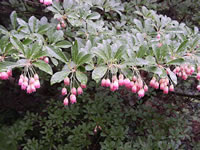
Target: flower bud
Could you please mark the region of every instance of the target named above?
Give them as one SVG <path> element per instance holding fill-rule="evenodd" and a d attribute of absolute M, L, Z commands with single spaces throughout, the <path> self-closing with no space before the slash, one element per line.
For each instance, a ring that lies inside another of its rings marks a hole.
<path fill-rule="evenodd" d="M 66 97 L 63 102 L 64 106 L 68 106 L 69 102 L 67 97 Z"/>
<path fill-rule="evenodd" d="M 67 89 L 66 88 L 62 88 L 62 89 L 61 93 L 63 97 L 64 96 L 67 94 Z"/>
<path fill-rule="evenodd" d="M 83 93 L 83 89 L 80 87 L 79 86 L 77 90 L 79 96 L 80 95 Z"/>
<path fill-rule="evenodd" d="M 77 102 L 76 100 L 76 96 L 72 94 L 70 96 L 70 102 L 73 104 Z"/>
<path fill-rule="evenodd" d="M 78 94 L 77 93 L 76 88 L 74 86 L 71 90 L 71 93 L 74 95 Z"/>

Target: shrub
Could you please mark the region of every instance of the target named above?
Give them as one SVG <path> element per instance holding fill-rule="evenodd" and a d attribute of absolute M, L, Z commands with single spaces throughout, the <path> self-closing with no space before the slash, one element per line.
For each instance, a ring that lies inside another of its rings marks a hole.
<path fill-rule="evenodd" d="M 78 99 L 78 104 L 68 106 L 68 108 L 63 108 L 62 103 L 59 101 L 51 100 L 46 108 L 40 114 L 34 113 L 27 113 L 27 114 L 23 121 L 19 121 L 10 127 L 3 127 L 2 130 L 3 135 L 7 134 L 10 136 L 4 136 L 5 142 L 4 144 L 12 143 L 25 150 L 35 149 L 39 150 L 54 149 L 106 149 L 104 150 L 113 149 L 128 149 L 177 149 L 188 148 L 188 143 L 184 141 L 190 141 L 192 137 L 190 124 L 188 120 L 189 115 L 177 113 L 175 107 L 170 104 L 165 104 L 162 109 L 167 109 L 167 111 L 163 111 L 149 105 L 143 105 L 139 104 L 142 100 L 138 101 L 138 106 L 132 106 L 128 105 L 121 99 L 119 99 L 119 94 L 109 95 L 109 93 L 100 87 L 94 95 L 84 94 L 84 99 Z"/>
<path fill-rule="evenodd" d="M 27 22 L 17 16 L 15 11 L 10 16 L 13 29 L 9 31 L 1 25 L 1 48 L 0 79 L 7 80 L 12 76 L 12 69 L 17 68 L 21 68 L 21 74 L 18 83 L 28 94 L 35 92 L 40 86 L 39 74 L 40 70 L 45 72 L 51 76 L 51 85 L 64 81 L 67 90 L 63 94 L 67 94 L 64 103 L 68 105 L 67 100 L 71 103 L 76 103 L 76 90 L 79 90 L 78 94 L 82 94 L 80 87 L 85 89 L 89 75 L 92 71 L 92 78 L 97 82 L 106 78 L 106 87 L 110 87 L 110 91 L 116 91 L 120 86 L 124 85 L 134 93 L 137 93 L 139 97 L 143 97 L 148 90 L 148 82 L 142 74 L 143 71 L 148 72 L 150 77 L 155 81 L 155 85 L 151 86 L 156 89 L 160 88 L 166 95 L 170 91 L 174 91 L 174 87 L 177 83 L 177 76 L 185 80 L 190 76 L 199 79 L 200 66 L 199 65 L 199 31 L 197 27 L 192 29 L 183 24 L 164 16 L 155 14 L 157 13 L 144 7 L 134 12 L 132 21 L 125 13 L 129 11 L 123 8 L 124 4 L 116 1 L 99 2 L 95 1 L 84 1 L 86 2 L 65 0 L 62 2 L 49 2 L 47 9 L 55 15 L 49 23 L 47 17 L 42 17 L 40 20 L 33 16 L 29 18 Z M 66 79 L 71 80 L 66 85 L 65 81 Z M 122 80 L 119 86 L 119 79 L 120 75 Z M 61 28 L 55 28 L 61 23 Z M 199 91 L 199 85 L 195 85 Z M 109 18 L 116 18 L 113 21 Z M 54 69 L 57 65 L 59 69 Z"/>

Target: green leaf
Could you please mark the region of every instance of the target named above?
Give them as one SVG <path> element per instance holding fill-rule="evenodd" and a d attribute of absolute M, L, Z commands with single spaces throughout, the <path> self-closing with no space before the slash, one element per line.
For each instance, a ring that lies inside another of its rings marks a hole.
<path fill-rule="evenodd" d="M 13 47 L 11 43 L 8 43 L 5 48 L 5 53 L 9 53 L 11 51 L 12 47 Z"/>
<path fill-rule="evenodd" d="M 197 37 L 193 40 L 193 42 L 191 48 L 194 49 L 197 45 L 200 38 L 199 36 Z"/>
<path fill-rule="evenodd" d="M 10 16 L 10 18 L 13 29 L 16 29 L 17 27 L 17 15 L 16 11 L 13 11 Z"/>
<path fill-rule="evenodd" d="M 43 56 L 47 56 L 47 55 L 46 51 L 41 50 L 37 50 L 36 53 L 35 51 L 31 58 L 34 59 L 34 60 L 39 58 Z"/>
<path fill-rule="evenodd" d="M 160 51 L 161 49 L 155 45 L 152 46 L 154 54 L 157 60 L 159 60 L 160 56 Z"/>
<path fill-rule="evenodd" d="M 26 39 L 22 42 L 24 45 L 28 45 L 32 43 L 34 41 L 28 38 Z"/>
<path fill-rule="evenodd" d="M 124 53 L 124 46 L 120 46 L 115 54 L 114 58 L 116 59 L 120 59 Z"/>
<path fill-rule="evenodd" d="M 99 57 L 105 61 L 107 60 L 107 57 L 103 50 L 96 50 L 92 53 L 96 54 L 97 57 Z"/>
<path fill-rule="evenodd" d="M 77 65 L 79 65 L 79 66 L 85 63 L 90 61 L 91 59 L 92 54 L 91 56 L 91 54 L 87 54 L 78 59 Z"/>
<path fill-rule="evenodd" d="M 93 79 L 98 82 L 105 74 L 106 73 L 108 68 L 105 66 L 99 66 L 95 68 L 92 73 L 92 79 Z"/>
<path fill-rule="evenodd" d="M 112 50 L 110 45 L 108 44 L 107 43 L 106 50 L 107 58 L 112 59 Z"/>
<path fill-rule="evenodd" d="M 87 15 L 87 19 L 94 20 L 96 20 L 100 18 L 100 14 L 96 12 L 94 12 L 88 16 Z"/>
<path fill-rule="evenodd" d="M 137 19 L 134 19 L 134 24 L 135 22 L 136 26 L 140 32 L 141 30 L 142 32 L 143 27 L 141 21 Z"/>
<path fill-rule="evenodd" d="M 160 75 L 158 76 L 162 75 L 163 72 L 162 69 L 156 66 L 145 66 L 144 70 L 146 70 L 146 71 L 154 73 Z"/>
<path fill-rule="evenodd" d="M 27 58 L 32 59 L 32 58 L 35 59 L 39 58 L 47 54 L 45 53 L 47 52 L 42 51 L 41 48 L 42 48 L 36 41 L 32 46 L 30 50 L 27 54 Z"/>
<path fill-rule="evenodd" d="M 64 36 L 63 38 L 64 34 L 63 31 L 59 30 L 60 31 L 55 31 L 51 36 L 50 34 L 51 38 L 50 40 L 54 43 L 57 43 L 59 41 L 64 40 Z"/>
<path fill-rule="evenodd" d="M 68 41 L 64 40 L 59 42 L 58 42 L 54 45 L 57 47 L 64 48 L 68 48 L 72 46 L 72 44 Z"/>
<path fill-rule="evenodd" d="M 90 71 L 94 69 L 94 65 L 92 63 L 85 66 L 85 67 L 87 71 Z"/>
<path fill-rule="evenodd" d="M 147 47 L 143 45 L 141 47 L 140 45 L 139 51 L 137 53 L 137 57 L 140 58 L 144 57 L 146 52 Z"/>
<path fill-rule="evenodd" d="M 56 66 L 58 65 L 58 63 L 57 59 L 56 59 L 52 57 L 50 57 L 52 63 Z"/>
<path fill-rule="evenodd" d="M 7 71 L 7 69 L 12 69 L 18 67 L 24 67 L 26 64 L 26 60 L 24 59 L 22 59 L 16 62 L 11 62 L 7 61 L 3 62 L 0 62 L 0 72 L 5 71 Z"/>
<path fill-rule="evenodd" d="M 186 46 L 187 46 L 188 40 L 186 40 L 182 42 L 178 48 L 176 52 L 178 53 L 184 51 Z"/>
<path fill-rule="evenodd" d="M 76 64 L 77 62 L 77 58 L 79 50 L 78 49 L 78 43 L 76 40 L 75 42 L 72 46 L 71 51 L 72 59 Z"/>
<path fill-rule="evenodd" d="M 79 71 L 76 71 L 76 77 L 80 83 L 85 84 L 87 84 L 88 77 L 86 76 L 87 75 Z"/>
<path fill-rule="evenodd" d="M 10 37 L 10 41 L 12 44 L 18 51 L 23 53 L 24 54 L 25 54 L 24 47 L 22 43 L 16 38 L 14 37 Z"/>
<path fill-rule="evenodd" d="M 46 8 L 48 9 L 46 10 L 48 10 L 56 14 L 57 14 L 61 13 L 55 8 L 51 6 L 50 6 Z"/>
<path fill-rule="evenodd" d="M 0 26 L 0 33 L 7 35 L 9 34 L 9 33 L 6 28 L 1 25 Z"/>
<path fill-rule="evenodd" d="M 51 75 L 53 74 L 53 73 L 52 69 L 50 65 L 41 60 L 38 60 L 38 61 L 31 63 L 36 67 L 37 67 L 41 70 Z"/>
<path fill-rule="evenodd" d="M 27 33 L 25 34 L 30 34 L 30 31 L 27 23 L 23 20 L 19 18 L 17 18 L 17 21 L 18 23 L 21 27 L 17 29 L 20 30 L 22 32 Z"/>
<path fill-rule="evenodd" d="M 44 25 L 39 26 L 38 33 L 43 34 L 47 31 L 48 31 L 49 27 L 49 25 L 48 24 L 44 24 Z"/>
<path fill-rule="evenodd" d="M 59 10 L 57 11 L 61 13 L 61 7 L 60 2 L 54 1 L 53 1 L 52 5 L 55 9 Z"/>
<path fill-rule="evenodd" d="M 174 84 L 177 84 L 177 76 L 169 69 L 167 69 L 168 72 L 171 79 Z"/>
<path fill-rule="evenodd" d="M 63 6 L 65 10 L 72 8 L 73 4 L 73 0 L 64 0 L 63 2 Z"/>
<path fill-rule="evenodd" d="M 64 53 L 60 50 L 51 46 L 46 46 L 47 53 L 51 56 L 54 57 L 59 60 L 65 63 L 67 63 L 68 60 L 67 59 Z"/>
<path fill-rule="evenodd" d="M 62 81 L 69 75 L 70 71 L 68 70 L 67 72 L 66 70 L 64 71 L 56 72 L 51 78 L 51 82 L 50 80 L 51 84 L 52 85 L 56 83 L 60 83 Z"/>
<path fill-rule="evenodd" d="M 175 59 L 171 61 L 170 60 L 167 64 L 175 65 L 179 65 L 183 63 L 184 63 L 184 59 L 182 58 L 178 58 L 176 59 Z"/>
<path fill-rule="evenodd" d="M 27 27 L 27 23 L 22 19 L 21 18 L 17 18 L 17 21 L 20 26 L 24 26 Z"/>
<path fill-rule="evenodd" d="M 165 57 L 169 52 L 168 51 L 168 46 L 166 44 L 160 47 L 160 55 L 161 57 Z"/>

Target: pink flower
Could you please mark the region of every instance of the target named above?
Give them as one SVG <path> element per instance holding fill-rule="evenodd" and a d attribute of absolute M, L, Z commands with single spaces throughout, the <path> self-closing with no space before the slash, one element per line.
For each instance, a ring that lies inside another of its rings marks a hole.
<path fill-rule="evenodd" d="M 32 76 L 29 81 L 29 84 L 34 84 L 35 80 Z"/>
<path fill-rule="evenodd" d="M 63 102 L 64 106 L 67 106 L 69 103 L 68 98 L 66 97 Z"/>
<path fill-rule="evenodd" d="M 137 78 L 136 76 L 133 76 L 132 79 L 134 82 L 138 79 Z"/>
<path fill-rule="evenodd" d="M 27 89 L 27 93 L 30 94 L 32 93 L 32 90 L 30 85 L 28 85 Z"/>
<path fill-rule="evenodd" d="M 21 86 L 22 91 L 23 90 L 27 90 L 26 89 L 28 85 L 28 82 L 23 82 Z"/>
<path fill-rule="evenodd" d="M 0 79 L 5 80 L 7 80 L 9 77 L 7 72 L 1 72 L 0 75 Z"/>
<path fill-rule="evenodd" d="M 198 91 L 200 91 L 200 85 L 197 86 Z"/>
<path fill-rule="evenodd" d="M 51 5 L 52 4 L 52 0 L 44 0 L 44 5 Z"/>
<path fill-rule="evenodd" d="M 133 85 L 132 90 L 133 93 L 136 93 L 137 91 L 137 86 L 135 85 Z"/>
<path fill-rule="evenodd" d="M 7 73 L 9 77 L 12 76 L 12 71 L 13 70 L 9 69 L 8 68 Z"/>
<path fill-rule="evenodd" d="M 36 92 L 36 88 L 35 88 L 34 84 L 32 84 L 30 85 L 31 89 L 32 92 Z"/>
<path fill-rule="evenodd" d="M 200 71 L 198 74 L 197 72 L 197 78 L 196 76 L 197 80 L 200 80 Z"/>
<path fill-rule="evenodd" d="M 155 82 L 154 87 L 156 89 L 160 88 L 159 87 L 159 83 L 157 82 Z"/>
<path fill-rule="evenodd" d="M 77 93 L 76 88 L 74 86 L 71 90 L 71 93 L 74 95 L 78 94 Z"/>
<path fill-rule="evenodd" d="M 161 36 L 160 33 L 159 35 L 158 33 L 156 37 L 159 41 Z"/>
<path fill-rule="evenodd" d="M 86 87 L 86 85 L 85 84 L 81 84 L 81 88 L 85 89 Z"/>
<path fill-rule="evenodd" d="M 101 84 L 102 87 L 105 87 L 106 85 L 106 80 L 104 79 L 102 79 Z"/>
<path fill-rule="evenodd" d="M 73 104 L 77 102 L 76 100 L 76 96 L 72 94 L 70 96 L 70 102 Z"/>
<path fill-rule="evenodd" d="M 39 80 L 39 78 L 38 74 L 35 74 L 34 77 L 35 80 Z"/>
<path fill-rule="evenodd" d="M 46 57 L 44 58 L 44 62 L 48 64 L 49 63 L 49 59 L 50 58 Z"/>
<path fill-rule="evenodd" d="M 160 89 L 163 90 L 164 90 L 165 86 L 165 84 L 163 83 L 160 84 Z"/>
<path fill-rule="evenodd" d="M 118 84 L 119 82 L 119 86 L 123 86 L 124 82 L 124 80 L 123 79 L 119 79 Z"/>
<path fill-rule="evenodd" d="M 29 80 L 26 76 L 22 79 L 24 79 L 24 82 L 28 82 Z"/>
<path fill-rule="evenodd" d="M 116 79 L 113 84 L 114 91 L 115 89 L 116 91 L 119 87 L 118 81 Z"/>
<path fill-rule="evenodd" d="M 18 82 L 18 85 L 22 85 L 23 81 L 23 79 L 21 77 Z"/>
<path fill-rule="evenodd" d="M 144 89 L 140 89 L 138 92 L 138 96 L 141 98 L 142 96 L 143 98 L 145 93 Z"/>
<path fill-rule="evenodd" d="M 164 94 L 168 94 L 169 90 L 168 86 L 165 86 L 163 92 Z"/>
<path fill-rule="evenodd" d="M 144 87 L 144 91 L 147 92 L 148 90 L 148 86 L 146 84 Z"/>
<path fill-rule="evenodd" d="M 110 85 L 110 89 L 113 93 L 115 90 L 112 82 Z"/>
<path fill-rule="evenodd" d="M 37 79 L 34 83 L 34 85 L 36 89 L 40 88 L 40 81 L 38 80 Z"/>
<path fill-rule="evenodd" d="M 110 83 L 110 79 L 106 79 L 106 87 L 109 87 L 111 82 Z"/>
<path fill-rule="evenodd" d="M 60 22 L 59 25 L 58 23 L 56 29 L 58 30 L 62 29 L 61 28 Z"/>
<path fill-rule="evenodd" d="M 67 86 L 70 85 L 70 80 L 67 76 L 64 80 L 64 84 Z"/>
<path fill-rule="evenodd" d="M 153 87 L 155 86 L 155 82 L 156 82 L 153 78 L 150 82 L 150 86 Z"/>
<path fill-rule="evenodd" d="M 173 92 L 174 90 L 174 86 L 172 85 L 170 85 L 169 91 Z"/>
<path fill-rule="evenodd" d="M 61 92 L 64 97 L 67 93 L 67 89 L 66 88 L 62 88 L 62 91 Z"/>
<path fill-rule="evenodd" d="M 80 87 L 79 86 L 77 90 L 79 96 L 80 95 L 83 93 L 83 89 Z"/>
<path fill-rule="evenodd" d="M 125 80 L 124 78 L 124 84 L 127 88 L 129 85 L 130 81 L 127 77 Z"/>

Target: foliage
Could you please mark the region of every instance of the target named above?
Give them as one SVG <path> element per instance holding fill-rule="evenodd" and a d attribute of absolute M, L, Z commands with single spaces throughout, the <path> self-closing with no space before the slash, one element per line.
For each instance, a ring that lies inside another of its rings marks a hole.
<path fill-rule="evenodd" d="M 151 86 L 156 89 L 160 88 L 166 95 L 170 91 L 174 92 L 174 87 L 179 81 L 178 76 L 185 80 L 189 77 L 197 78 L 190 89 L 194 92 L 196 88 L 200 91 L 199 81 L 200 77 L 200 59 L 199 54 L 200 50 L 199 29 L 195 27 L 188 27 L 185 23 L 181 23 L 166 16 L 157 14 L 157 12 L 149 9 L 152 5 L 145 7 L 145 1 L 136 1 L 104 0 L 64 0 L 58 2 L 54 1 L 52 5 L 41 11 L 46 12 L 44 17 L 24 17 L 20 12 L 30 7 L 17 9 L 10 14 L 10 25 L 5 24 L 0 26 L 0 79 L 13 81 L 13 76 L 23 90 L 30 94 L 40 88 L 40 80 L 51 82 L 44 88 L 49 89 L 49 85 L 56 87 L 61 85 L 64 98 L 64 105 L 58 99 L 50 101 L 46 108 L 41 113 L 28 113 L 23 121 L 19 121 L 9 127 L 3 126 L 0 135 L 2 148 L 9 149 L 43 149 L 106 149 L 174 149 L 198 149 L 199 145 L 195 141 L 192 134 L 189 115 L 176 108 L 184 102 L 176 100 L 168 104 L 169 96 L 166 101 L 156 101 L 150 97 L 155 94 L 152 89 L 148 89 L 149 81 L 154 82 Z M 112 92 L 94 88 L 87 90 L 80 99 L 75 97 L 76 93 L 82 94 L 87 83 L 93 79 L 98 86 L 100 81 L 102 86 L 110 87 L 111 91 L 119 90 L 119 94 Z M 125 91 L 122 85 L 126 86 L 128 90 L 138 94 L 139 98 L 134 95 L 124 95 Z M 159 6 L 168 2 L 164 1 L 155 5 L 160 13 L 166 9 Z M 135 104 L 131 106 L 127 105 L 127 101 Z M 27 6 L 21 0 L 19 5 Z M 149 90 L 147 97 L 141 98 Z M 157 94 L 161 97 L 159 89 Z M 17 72 L 21 72 L 20 78 Z M 70 104 L 67 98 L 70 97 Z M 41 8 L 46 8 L 41 4 Z"/>
<path fill-rule="evenodd" d="M 189 74 L 187 69 L 176 75 L 183 76 L 184 81 L 188 75 L 196 76 L 199 71 L 198 66 L 200 62 L 199 55 L 199 31 L 197 27 L 193 29 L 189 28 L 183 23 L 180 24 L 176 21 L 161 15 L 157 15 L 155 11 L 143 7 L 135 11 L 133 15 L 126 16 L 127 10 L 124 9 L 124 4 L 119 1 L 76 1 L 64 0 L 63 3 L 54 1 L 52 5 L 46 8 L 55 15 L 49 23 L 47 18 L 43 17 L 40 20 L 33 16 L 26 21 L 18 18 L 16 12 L 13 12 L 10 17 L 13 29 L 9 31 L 1 25 L 0 31 L 2 35 L 1 40 L 1 56 L 0 71 L 5 72 L 10 69 L 19 68 L 23 68 L 23 77 L 28 76 L 29 81 L 36 73 L 36 68 L 52 76 L 51 81 L 51 85 L 63 81 L 68 75 L 71 80 L 70 89 L 73 87 L 79 87 L 80 84 L 86 84 L 88 79 L 87 74 L 92 71 L 92 78 L 98 82 L 103 78 L 110 78 L 121 73 L 127 78 L 131 78 L 135 75 L 141 81 L 143 77 L 139 74 L 142 70 L 153 74 L 157 79 L 164 78 L 171 84 L 177 84 L 177 78 L 170 68 L 184 64 L 183 66 L 192 70 Z M 27 83 L 23 84 L 20 82 L 22 89 L 27 89 L 27 93 L 35 92 L 37 87 L 31 89 L 31 84 Z M 64 65 L 62 71 L 54 73 L 52 67 L 59 64 Z M 2 79 L 9 78 L 4 74 Z M 49 65 L 49 58 L 53 63 Z M 144 82 L 140 88 L 143 88 Z M 192 73 L 196 70 L 195 74 Z"/>
<path fill-rule="evenodd" d="M 11 143 L 15 144 L 15 147 L 10 148 L 13 150 L 17 147 L 21 147 L 25 150 L 36 149 L 38 150 L 55 149 L 103 149 L 107 150 L 116 149 L 120 150 L 125 149 L 173 149 L 181 149 L 188 148 L 189 146 L 187 141 L 191 141 L 192 137 L 190 123 L 188 122 L 189 116 L 183 113 L 181 114 L 176 111 L 176 106 L 172 106 L 171 104 L 165 104 L 162 109 L 167 109 L 167 111 L 161 111 L 155 107 L 151 107 L 150 105 L 141 105 L 142 100 L 138 101 L 136 107 L 127 105 L 119 98 L 119 94 L 109 95 L 109 93 L 102 88 L 98 88 L 95 95 L 84 94 L 84 98 L 78 99 L 79 103 L 63 108 L 62 103 L 58 101 L 51 100 L 46 108 L 40 114 L 36 113 L 27 113 L 26 117 L 21 121 L 17 122 L 11 127 L 3 127 L 1 132 L 6 142 L 1 143 L 1 147 Z M 195 142 L 194 145 L 189 145 L 191 146 L 195 146 Z"/>

